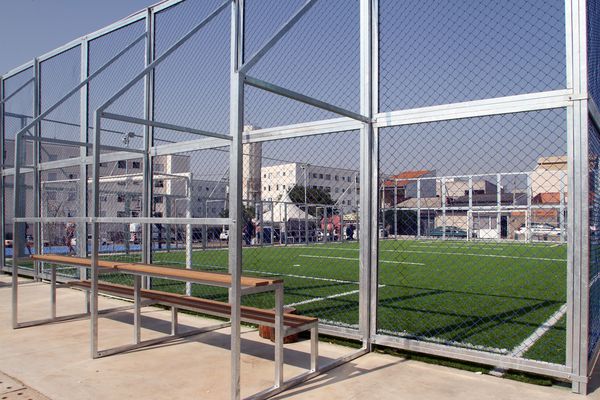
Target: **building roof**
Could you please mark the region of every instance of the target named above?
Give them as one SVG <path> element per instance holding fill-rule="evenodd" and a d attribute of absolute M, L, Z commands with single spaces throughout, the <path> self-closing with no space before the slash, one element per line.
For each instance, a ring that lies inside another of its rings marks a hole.
<path fill-rule="evenodd" d="M 561 197 L 560 192 L 543 192 L 545 193 L 540 193 L 533 198 L 532 201 L 535 204 L 560 204 Z M 565 203 L 567 197 L 565 193 L 564 198 Z"/>
<path fill-rule="evenodd" d="M 428 197 L 426 198 L 421 198 L 419 204 L 417 198 L 409 198 L 402 202 L 397 205 L 398 208 L 415 208 L 419 205 L 419 207 L 423 209 L 432 208 L 441 208 L 441 198 L 437 197 Z"/>
<path fill-rule="evenodd" d="M 384 186 L 388 187 L 403 186 L 411 182 L 411 180 L 429 175 L 435 172 L 434 171 L 426 170 L 414 170 L 412 171 L 405 171 L 398 174 L 390 176 L 388 180 L 384 181 Z"/>

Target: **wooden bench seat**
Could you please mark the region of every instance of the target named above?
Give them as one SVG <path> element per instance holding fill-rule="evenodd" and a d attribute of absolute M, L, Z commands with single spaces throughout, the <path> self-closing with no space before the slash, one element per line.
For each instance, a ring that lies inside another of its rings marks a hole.
<path fill-rule="evenodd" d="M 223 302 L 155 290 L 141 289 L 141 298 L 152 300 L 159 304 L 167 305 L 190 310 L 221 317 L 229 317 L 231 314 L 231 304 Z M 246 306 L 241 306 L 241 320 L 245 322 L 261 324 L 272 326 L 275 321 L 275 311 Z M 304 326 L 319 322 L 317 318 L 293 314 L 284 313 L 284 326 L 287 330 L 292 329 L 296 330 Z M 98 289 L 101 293 L 116 295 L 128 298 L 134 297 L 134 288 L 117 284 L 99 283 Z M 91 290 L 91 281 L 74 281 L 69 283 L 70 286 L 87 290 Z"/>
<path fill-rule="evenodd" d="M 202 283 L 219 284 L 220 286 L 227 287 L 231 285 L 231 275 L 227 273 L 220 273 L 170 267 L 153 264 L 146 264 L 118 261 L 98 260 L 99 267 L 129 273 L 148 275 L 159 278 L 174 279 L 179 279 L 190 282 Z M 33 255 L 29 258 L 36 261 L 58 264 L 63 264 L 84 267 L 92 267 L 91 259 L 71 256 L 51 255 Z M 278 284 L 284 281 L 280 279 L 272 279 L 242 276 L 240 284 L 244 287 L 258 287 Z"/>

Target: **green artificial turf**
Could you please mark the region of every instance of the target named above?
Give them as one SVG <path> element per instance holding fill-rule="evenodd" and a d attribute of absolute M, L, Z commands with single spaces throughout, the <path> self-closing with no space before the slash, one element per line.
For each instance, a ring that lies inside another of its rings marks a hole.
<path fill-rule="evenodd" d="M 566 246 L 554 243 L 515 243 L 415 240 L 382 240 L 379 245 L 379 299 L 377 311 L 378 332 L 389 335 L 410 337 L 505 354 L 521 349 L 521 357 L 564 364 L 565 356 L 565 328 L 564 317 L 541 334 L 531 338 L 532 334 L 552 316 L 566 302 Z M 285 280 L 285 304 L 292 304 L 300 313 L 318 317 L 322 320 L 351 327 L 358 325 L 359 279 L 358 242 L 303 245 L 252 247 L 243 249 L 243 270 L 245 275 L 260 276 L 279 276 Z M 192 264 L 195 269 L 226 273 L 228 260 L 227 249 L 194 250 Z M 185 250 L 154 251 L 154 263 L 183 267 L 185 263 Z M 227 301 L 227 290 L 194 284 L 193 295 Z M 273 294 L 265 293 L 243 297 L 243 304 L 264 307 L 273 307 Z M 183 293 L 186 284 L 154 278 L 152 287 L 161 290 Z M 104 275 L 104 279 L 131 284 L 131 277 L 124 275 Z M 123 260 L 137 256 L 108 256 Z"/>

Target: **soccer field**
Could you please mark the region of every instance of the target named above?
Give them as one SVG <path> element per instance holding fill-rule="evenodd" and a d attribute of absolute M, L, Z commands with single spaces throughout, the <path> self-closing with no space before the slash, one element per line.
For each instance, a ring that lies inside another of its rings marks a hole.
<path fill-rule="evenodd" d="M 378 332 L 395 336 L 404 336 L 558 363 L 565 363 L 566 245 L 547 243 L 514 243 L 412 240 L 385 240 L 380 242 L 379 271 Z M 299 313 L 316 316 L 323 321 L 339 325 L 356 327 L 358 323 L 359 275 L 358 242 L 287 246 L 249 247 L 243 249 L 243 270 L 246 275 L 279 276 L 285 280 L 285 304 L 296 308 Z M 227 271 L 227 249 L 193 251 L 193 267 L 200 270 Z M 185 262 L 185 251 L 154 252 L 155 263 L 182 266 Z M 192 294 L 221 300 L 228 299 L 225 290 L 194 285 Z M 268 293 L 243 297 L 243 304 L 265 307 L 273 307 L 273 296 Z M 183 293 L 185 284 L 163 280 L 153 280 L 153 288 Z M 110 278 L 130 281 L 127 277 Z"/>

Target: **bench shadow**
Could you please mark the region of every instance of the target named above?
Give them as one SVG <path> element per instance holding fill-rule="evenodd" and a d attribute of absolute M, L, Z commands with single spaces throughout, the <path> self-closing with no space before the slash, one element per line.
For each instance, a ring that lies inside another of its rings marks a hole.
<path fill-rule="evenodd" d="M 271 398 L 274 399 L 284 399 L 293 398 L 302 393 L 309 393 L 318 389 L 361 376 L 376 372 L 407 361 L 409 360 L 400 358 L 392 362 L 373 368 L 360 368 L 357 363 L 351 361 L 324 373 L 310 380 Z"/>
<path fill-rule="evenodd" d="M 194 343 L 199 343 L 228 350 L 230 347 L 230 335 L 215 330 L 187 337 L 170 340 L 166 342 L 137 349 L 134 349 L 124 352 L 129 353 L 147 351 L 153 349 L 174 346 L 185 342 Z M 243 331 L 241 343 L 242 349 L 242 353 L 248 355 L 267 360 L 274 361 L 274 343 L 267 339 L 260 338 L 260 341 L 246 338 L 243 336 L 256 332 L 257 329 L 248 328 Z M 166 320 L 154 317 L 148 314 L 164 310 L 149 310 L 142 312 L 142 329 L 146 329 L 167 335 L 171 333 L 171 325 L 170 320 Z M 285 364 L 301 368 L 308 369 L 310 362 L 310 351 L 308 347 L 306 352 L 288 348 L 284 345 Z M 112 314 L 106 316 L 102 316 L 103 319 L 108 319 L 133 326 L 133 313 L 125 311 Z M 201 328 L 197 326 L 186 325 L 179 322 L 179 332 L 184 333 Z M 334 360 L 324 356 L 319 356 L 319 363 L 322 365 Z M 223 322 L 219 320 L 210 320 L 216 325 Z M 308 342 L 308 339 L 299 338 L 299 341 L 304 341 Z"/>

